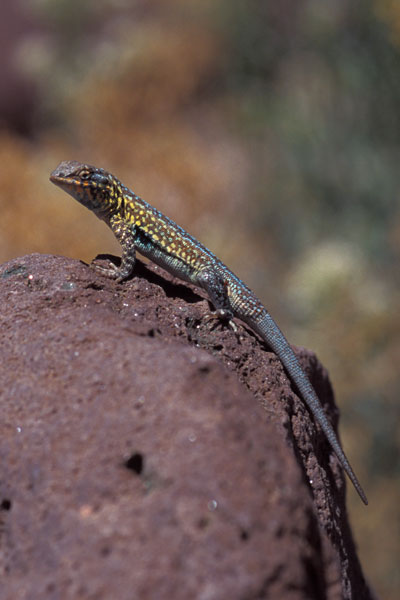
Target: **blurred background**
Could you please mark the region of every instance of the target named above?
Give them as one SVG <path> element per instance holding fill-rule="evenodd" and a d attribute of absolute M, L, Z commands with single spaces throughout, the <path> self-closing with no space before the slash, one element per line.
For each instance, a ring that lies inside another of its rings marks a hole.
<path fill-rule="evenodd" d="M 224 0 L 3 0 L 0 30 L 0 262 L 32 252 L 61 254 L 89 261 L 98 253 L 121 253 L 110 231 L 87 211 L 48 182 L 48 175 L 62 159 L 78 159 L 109 169 L 135 191 L 202 240 L 254 289 L 281 325 L 291 342 L 314 349 L 330 373 L 342 415 L 340 428 L 343 444 L 371 502 L 365 509 L 351 486 L 347 485 L 351 519 L 365 573 L 382 600 L 399 598 L 400 577 L 399 502 L 400 274 L 400 3 L 396 0 L 249 0 L 242 2 Z"/>

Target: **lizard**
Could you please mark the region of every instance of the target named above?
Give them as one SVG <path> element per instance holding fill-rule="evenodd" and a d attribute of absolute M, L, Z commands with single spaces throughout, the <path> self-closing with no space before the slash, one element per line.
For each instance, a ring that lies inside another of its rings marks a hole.
<path fill-rule="evenodd" d="M 237 317 L 246 324 L 275 352 L 315 419 L 319 424 L 337 457 L 363 502 L 368 505 L 366 496 L 345 454 L 314 389 L 287 340 L 268 311 L 254 293 L 207 248 L 177 224 L 122 184 L 115 176 L 103 169 L 75 161 L 62 161 L 50 176 L 50 181 L 69 194 L 81 204 L 89 209 L 109 226 L 121 246 L 122 252 L 120 267 L 111 262 L 108 267 L 94 265 L 97 270 L 119 282 L 129 277 L 134 269 L 137 251 L 181 280 L 192 283 L 206 291 L 218 318 L 235 326 L 232 318 Z"/>

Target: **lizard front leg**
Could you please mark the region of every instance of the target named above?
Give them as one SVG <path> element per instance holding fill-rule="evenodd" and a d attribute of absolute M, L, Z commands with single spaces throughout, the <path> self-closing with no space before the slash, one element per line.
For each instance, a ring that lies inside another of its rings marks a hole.
<path fill-rule="evenodd" d="M 109 223 L 108 223 L 110 227 L 121 246 L 122 250 L 121 263 L 119 267 L 110 262 L 108 267 L 104 267 L 99 265 L 93 264 L 94 268 L 106 276 L 115 279 L 119 282 L 127 278 L 133 271 L 136 259 L 134 230 L 122 219 L 118 217 L 111 217 Z"/>

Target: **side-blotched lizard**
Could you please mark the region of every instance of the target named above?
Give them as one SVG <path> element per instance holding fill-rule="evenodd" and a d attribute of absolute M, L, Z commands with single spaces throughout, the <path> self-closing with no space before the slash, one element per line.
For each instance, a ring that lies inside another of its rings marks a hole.
<path fill-rule="evenodd" d="M 208 249 L 174 222 L 136 195 L 111 174 L 102 169 L 74 161 L 64 161 L 51 173 L 50 180 L 93 212 L 110 227 L 122 247 L 122 258 L 119 268 L 110 262 L 110 267 L 96 267 L 119 282 L 130 276 L 134 268 L 136 250 L 180 279 L 194 284 L 206 290 L 219 318 L 230 322 L 236 316 L 252 328 L 278 356 L 317 421 L 320 425 L 343 467 L 364 503 L 368 503 L 364 492 L 343 451 L 335 433 L 326 416 L 314 389 L 305 374 L 288 342 L 266 309 L 249 288 L 236 276 Z"/>

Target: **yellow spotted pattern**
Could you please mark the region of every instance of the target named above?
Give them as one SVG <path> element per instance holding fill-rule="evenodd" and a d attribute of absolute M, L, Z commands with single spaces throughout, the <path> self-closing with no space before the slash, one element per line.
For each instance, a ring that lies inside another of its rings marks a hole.
<path fill-rule="evenodd" d="M 198 268 L 207 263 L 208 258 L 202 255 L 201 249 L 203 249 L 202 245 L 188 234 L 174 222 L 163 215 L 153 207 L 137 196 L 128 195 L 129 194 L 123 194 L 125 212 L 124 219 L 129 224 L 138 228 L 150 238 L 154 244 L 163 250 L 171 256 L 178 258 L 195 268 Z M 121 198 L 118 198 L 118 206 L 120 206 Z"/>

